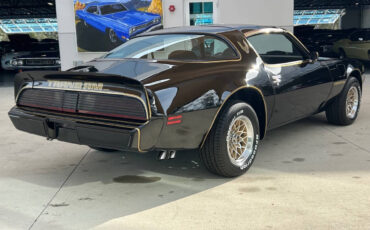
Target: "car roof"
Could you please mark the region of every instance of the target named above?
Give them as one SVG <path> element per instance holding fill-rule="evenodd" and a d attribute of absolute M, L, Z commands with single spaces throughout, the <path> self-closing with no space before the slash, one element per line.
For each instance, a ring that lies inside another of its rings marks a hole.
<path fill-rule="evenodd" d="M 114 1 L 110 2 L 106 2 L 94 1 L 95 2 L 91 2 L 86 5 L 86 7 L 93 6 L 101 6 L 106 5 L 119 4 L 123 4 L 120 2 L 112 2 Z"/>
<path fill-rule="evenodd" d="M 267 26 L 250 25 L 234 24 L 217 24 L 213 25 L 192 26 L 174 27 L 145 33 L 144 35 L 164 34 L 171 33 L 205 33 L 216 34 L 221 33 L 238 30 L 240 31 L 244 31 L 245 32 L 258 30 L 271 28 L 275 28 L 277 27 Z"/>

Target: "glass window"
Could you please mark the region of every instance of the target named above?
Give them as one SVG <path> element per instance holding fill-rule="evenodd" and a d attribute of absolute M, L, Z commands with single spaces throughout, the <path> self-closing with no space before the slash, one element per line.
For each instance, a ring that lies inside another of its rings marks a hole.
<path fill-rule="evenodd" d="M 111 5 L 105 5 L 100 7 L 101 14 L 104 15 L 111 14 L 119 12 L 126 11 L 127 9 L 121 4 L 115 4 Z"/>
<path fill-rule="evenodd" d="M 128 41 L 105 56 L 105 58 L 138 58 L 143 59 L 166 60 L 202 61 L 223 60 L 234 59 L 238 57 L 233 48 L 228 45 L 225 41 L 213 36 L 188 34 L 165 34 L 163 35 L 143 36 Z"/>
<path fill-rule="evenodd" d="M 204 13 L 213 13 L 213 2 L 205 2 L 204 5 Z"/>
<path fill-rule="evenodd" d="M 87 11 L 89 13 L 94 14 L 98 14 L 98 10 L 97 6 L 92 6 L 88 8 Z"/>
<path fill-rule="evenodd" d="M 190 16 L 190 25 L 202 25 L 213 24 L 213 2 L 191 2 L 190 4 L 189 2 Z"/>
<path fill-rule="evenodd" d="M 270 64 L 276 64 L 304 60 L 305 55 L 286 35 L 282 34 L 274 33 L 268 34 L 262 34 L 249 37 L 247 39 L 261 57 L 265 63 Z"/>

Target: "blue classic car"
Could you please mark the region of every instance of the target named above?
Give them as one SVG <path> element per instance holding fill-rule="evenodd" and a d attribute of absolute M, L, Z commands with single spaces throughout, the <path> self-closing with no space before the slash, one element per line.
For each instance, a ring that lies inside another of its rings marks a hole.
<path fill-rule="evenodd" d="M 76 15 L 86 27 L 93 27 L 106 34 L 112 43 L 116 43 L 120 40 L 124 42 L 133 36 L 146 31 L 150 31 L 161 28 L 161 15 L 132 10 L 128 10 L 123 4 L 115 2 L 95 2 L 86 5 L 86 7 L 82 10 L 77 10 Z"/>

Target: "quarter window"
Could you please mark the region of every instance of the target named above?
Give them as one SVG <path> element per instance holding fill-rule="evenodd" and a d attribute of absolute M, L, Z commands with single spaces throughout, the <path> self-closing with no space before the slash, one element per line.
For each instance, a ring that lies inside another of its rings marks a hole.
<path fill-rule="evenodd" d="M 277 33 L 271 33 L 269 34 L 261 34 L 252 36 L 247 38 L 247 39 L 261 57 L 265 63 L 270 64 L 278 64 L 296 61 L 300 61 L 305 59 L 305 55 L 303 51 L 289 38 L 286 35 Z"/>

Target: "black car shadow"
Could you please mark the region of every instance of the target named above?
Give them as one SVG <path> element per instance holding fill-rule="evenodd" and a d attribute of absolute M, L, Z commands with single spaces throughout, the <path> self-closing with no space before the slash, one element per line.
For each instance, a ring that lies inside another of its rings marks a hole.
<path fill-rule="evenodd" d="M 48 180 L 43 180 L 45 174 L 62 169 L 71 173 L 68 179 L 38 221 L 37 226 L 48 226 L 51 220 L 55 225 L 55 229 L 71 220 L 68 213 L 84 213 L 84 216 L 89 216 L 90 220 L 83 228 L 91 228 L 115 218 L 126 216 L 175 201 L 221 185 L 234 180 L 213 175 L 206 170 L 200 161 L 198 151 L 180 151 L 175 159 L 166 161 L 156 161 L 156 153 L 152 152 L 144 154 L 125 152 L 118 152 L 108 153 L 86 148 L 87 152 L 81 162 L 77 165 L 82 155 L 76 156 L 73 160 L 77 164 L 70 165 L 60 165 L 60 163 L 48 161 L 38 167 L 45 167 L 42 175 L 25 176 L 16 178 L 34 184 L 38 184 L 44 187 L 56 187 L 56 183 Z M 247 174 L 243 175 L 243 183 L 248 183 L 256 179 L 261 179 L 261 170 L 268 172 L 273 175 L 274 171 L 292 174 L 307 174 L 334 171 L 346 171 L 353 170 L 366 171 L 370 170 L 369 162 L 357 162 L 357 158 L 349 159 L 353 164 L 345 164 L 335 165 L 337 159 L 346 158 L 346 150 L 354 150 L 352 146 L 329 132 L 324 131 L 335 127 L 327 123 L 323 114 L 319 114 L 269 132 L 266 139 L 262 141 L 255 163 Z M 328 152 L 326 145 L 337 146 L 338 152 Z M 109 210 L 109 212 L 97 212 L 96 209 L 103 210 Z M 59 149 L 58 154 L 63 153 L 63 149 Z M 324 139 L 332 141 L 327 144 Z M 320 135 L 325 132 L 325 137 Z"/>
<path fill-rule="evenodd" d="M 77 22 L 76 27 L 77 44 L 80 51 L 91 52 L 106 52 L 111 50 L 124 43 L 119 41 L 117 44 L 112 44 L 106 34 L 90 26 L 86 27 L 82 22 Z"/>

